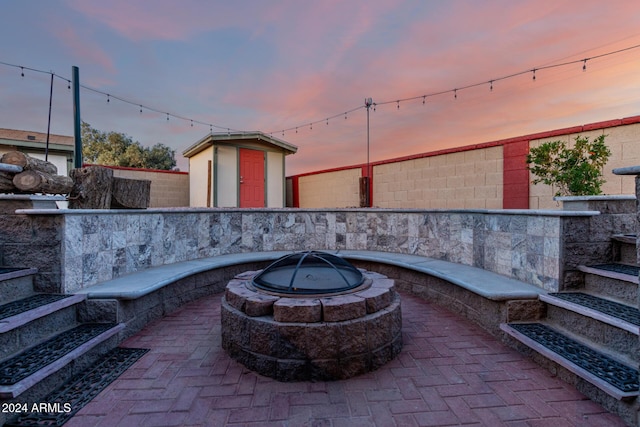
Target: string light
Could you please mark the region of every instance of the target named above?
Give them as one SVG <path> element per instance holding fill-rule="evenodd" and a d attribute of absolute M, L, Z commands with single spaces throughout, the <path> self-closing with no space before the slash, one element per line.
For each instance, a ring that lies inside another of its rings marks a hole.
<path fill-rule="evenodd" d="M 571 64 L 582 63 L 582 70 L 586 72 L 586 64 L 588 60 L 596 59 L 640 48 L 640 44 L 601 54 L 593 57 L 576 60 L 539 67 L 489 80 L 490 88 L 492 92 L 494 82 L 511 78 L 528 73 L 532 73 L 532 80 L 536 82 L 536 71 L 549 69 L 566 66 Z M 96 93 L 101 94 L 107 97 L 107 103 L 112 98 L 122 102 L 138 106 L 141 115 L 144 108 L 150 111 L 166 115 L 168 122 L 170 116 L 182 120 L 189 121 L 192 127 L 196 124 L 209 126 L 210 132 L 213 133 L 213 128 L 224 129 L 230 130 L 230 128 L 226 128 L 210 123 L 184 117 L 127 100 L 81 84 L 80 88 Z M 453 91 L 455 100 L 457 97 L 457 91 L 471 88 L 486 84 L 486 79 L 484 82 L 471 84 L 453 89 L 401 99 L 397 99 L 373 104 L 375 112 L 376 110 L 376 105 L 383 105 L 395 102 L 398 110 L 400 107 L 400 102 L 413 100 L 422 98 L 423 104 L 426 104 L 426 97 L 440 95 Z M 53 77 L 63 78 L 54 74 L 54 73 L 0 61 L 0 65 L 18 68 L 20 69 L 21 77 L 25 78 L 25 69 L 37 73 L 49 74 Z M 340 114 L 309 123 L 309 128 L 313 130 L 313 124 L 325 121 L 328 125 L 328 120 L 338 117 L 343 114 Z M 346 121 L 348 113 L 356 111 L 365 107 L 361 105 L 344 112 L 344 117 Z M 300 125 L 281 130 L 281 134 L 289 130 L 295 130 L 297 134 Z M 71 90 L 71 80 L 67 79 L 62 79 L 67 81 L 67 87 Z M 237 130 L 233 132 L 245 133 L 247 131 Z"/>

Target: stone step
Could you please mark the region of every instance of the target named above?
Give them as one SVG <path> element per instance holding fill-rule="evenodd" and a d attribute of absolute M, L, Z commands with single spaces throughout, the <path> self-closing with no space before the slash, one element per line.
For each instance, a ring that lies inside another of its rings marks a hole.
<path fill-rule="evenodd" d="M 40 342 L 47 340 L 63 331 L 71 329 L 78 326 L 78 307 L 79 297 L 75 296 L 69 298 L 64 298 L 41 307 L 0 320 L 0 327 L 2 331 L 0 335 L 0 361 L 7 359 Z"/>
<path fill-rule="evenodd" d="M 503 331 L 530 349 L 541 355 L 546 359 L 558 365 L 601 390 L 614 399 L 621 401 L 631 401 L 639 395 L 638 378 L 638 369 L 625 364 L 608 354 L 594 348 L 584 342 L 577 339 L 566 332 L 551 327 L 543 323 L 511 323 L 500 325 Z"/>
<path fill-rule="evenodd" d="M 5 304 L 12 301 L 28 297 L 34 293 L 33 284 L 33 276 L 38 270 L 34 268 L 20 268 L 0 267 L 0 304 Z"/>
<path fill-rule="evenodd" d="M 631 265 L 614 263 L 585 266 L 579 266 L 576 268 L 584 273 L 584 290 L 589 293 L 606 297 L 631 306 L 638 306 L 639 301 L 638 278 L 638 267 Z"/>
<path fill-rule="evenodd" d="M 636 234 L 618 234 L 612 236 L 613 248 L 613 259 L 617 262 L 628 264 L 637 264 Z"/>
<path fill-rule="evenodd" d="M 59 334 L 0 362 L 0 399 L 11 399 L 17 397 L 30 388 L 71 364 L 78 364 L 77 360 L 101 344 L 115 335 L 124 328 L 124 324 L 82 324 Z M 116 347 L 116 343 L 111 348 Z"/>
<path fill-rule="evenodd" d="M 78 303 L 86 299 L 84 295 L 52 294 L 34 294 L 25 298 L 8 303 L 0 306 L 0 333 L 4 333 L 19 327 L 35 320 L 53 313 L 64 308 Z"/>
<path fill-rule="evenodd" d="M 547 303 L 546 316 L 547 323 L 557 326 L 587 340 L 595 346 L 615 353 L 623 362 L 633 365 L 640 365 L 640 310 L 634 307 L 626 305 L 583 292 L 562 292 L 539 296 L 541 300 Z"/>
<path fill-rule="evenodd" d="M 62 426 L 66 422 L 111 383 L 123 373 L 149 350 L 143 349 L 125 348 L 117 347 L 103 356 L 88 368 L 49 394 L 39 402 L 22 402 L 21 407 L 23 414 L 5 423 L 4 427 L 20 427 L 48 425 Z M 50 405 L 48 406 L 43 407 L 43 403 Z"/>

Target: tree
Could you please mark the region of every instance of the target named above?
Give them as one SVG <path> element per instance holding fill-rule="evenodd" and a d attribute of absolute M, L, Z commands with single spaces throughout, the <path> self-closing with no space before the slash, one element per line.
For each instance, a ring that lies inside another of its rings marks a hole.
<path fill-rule="evenodd" d="M 591 142 L 588 137 L 576 136 L 574 146 L 569 148 L 565 142 L 560 140 L 545 143 L 537 147 L 531 148 L 526 160 L 527 164 L 533 164 L 528 168 L 536 177 L 532 183 L 544 183 L 557 189 L 555 196 L 573 196 L 596 195 L 601 193 L 601 186 L 605 181 L 602 177 L 602 170 L 611 153 L 605 143 L 606 135 L 601 135 Z"/>
<path fill-rule="evenodd" d="M 93 128 L 87 122 L 82 122 L 81 135 L 83 147 L 83 161 L 87 163 L 103 165 L 166 170 L 170 170 L 176 166 L 175 151 L 163 144 L 158 143 L 151 147 L 144 147 L 138 142 L 133 140 L 128 136 L 122 133 L 100 131 Z"/>

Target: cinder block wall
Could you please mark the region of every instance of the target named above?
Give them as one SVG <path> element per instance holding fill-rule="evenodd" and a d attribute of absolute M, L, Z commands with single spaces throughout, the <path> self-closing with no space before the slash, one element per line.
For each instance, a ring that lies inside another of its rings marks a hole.
<path fill-rule="evenodd" d="M 378 165 L 373 168 L 373 204 L 378 207 L 391 208 L 444 208 L 448 209 L 465 208 L 477 208 L 498 209 L 502 208 L 503 165 L 502 147 L 491 147 L 480 149 L 446 154 Z"/>
<path fill-rule="evenodd" d="M 562 209 L 562 204 L 554 200 L 554 188 L 541 184 L 533 184 L 525 161 L 529 148 L 547 141 L 562 140 L 573 142 L 578 135 L 589 137 L 590 141 L 602 134 L 607 135 L 606 142 L 612 154 L 603 172 L 606 182 L 602 188 L 605 195 L 635 194 L 634 177 L 613 175 L 612 169 L 622 167 L 640 165 L 640 115 L 628 118 L 612 120 L 550 131 L 437 152 L 416 154 L 408 157 L 377 162 L 372 165 L 372 207 L 391 208 L 459 209 Z M 326 208 L 359 206 L 358 181 L 364 165 L 355 165 L 336 170 L 313 172 L 298 176 L 298 199 L 300 208 Z"/>
<path fill-rule="evenodd" d="M 150 208 L 173 207 L 189 207 L 189 174 L 185 172 L 150 170 L 123 168 L 114 168 L 114 176 L 123 178 L 151 180 Z"/>
<path fill-rule="evenodd" d="M 303 189 L 299 194 L 300 207 L 312 208 L 335 207 L 341 208 L 348 207 L 359 207 L 359 178 L 361 175 L 361 168 L 356 168 L 303 176 L 299 177 L 299 186 Z"/>

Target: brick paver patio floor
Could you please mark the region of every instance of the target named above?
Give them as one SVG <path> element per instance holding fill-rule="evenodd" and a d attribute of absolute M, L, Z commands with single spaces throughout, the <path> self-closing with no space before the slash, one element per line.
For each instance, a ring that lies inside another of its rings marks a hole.
<path fill-rule="evenodd" d="M 441 426 L 454 425 L 477 426 L 622 426 L 623 422 L 545 370 L 504 345 L 470 322 L 442 308 L 407 294 L 402 294 L 404 349 L 396 359 L 375 372 L 343 381 L 323 382 L 282 383 L 256 374 L 229 358 L 221 348 L 220 325 L 220 294 L 184 305 L 179 311 L 150 324 L 143 330 L 123 343 L 125 347 L 150 348 L 149 352 L 71 419 L 66 426 L 305 426 Z"/>

